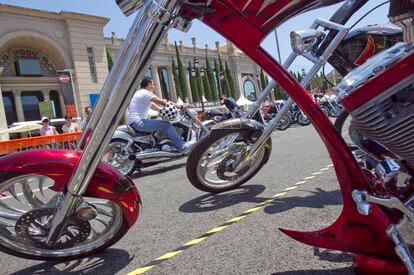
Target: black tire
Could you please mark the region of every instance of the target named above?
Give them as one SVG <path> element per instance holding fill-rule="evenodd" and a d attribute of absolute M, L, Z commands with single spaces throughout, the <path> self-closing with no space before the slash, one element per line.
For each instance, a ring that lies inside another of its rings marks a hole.
<path fill-rule="evenodd" d="M 114 163 L 108 162 L 105 158 L 104 160 L 105 154 L 109 152 L 107 151 L 106 151 L 103 156 L 102 161 L 112 165 L 114 167 L 122 174 L 126 176 L 131 176 L 135 171 L 137 167 L 137 163 L 133 160 L 127 160 L 130 166 L 125 169 L 120 169 L 119 166 L 114 165 Z M 115 144 L 123 144 L 125 147 L 128 142 L 128 141 L 121 139 L 112 139 L 108 145 L 107 150 L 110 148 Z M 137 146 L 132 145 L 129 149 L 128 154 L 133 154 L 137 152 L 138 150 Z"/>
<path fill-rule="evenodd" d="M 49 254 L 42 256 L 39 252 L 37 255 L 34 251 L 40 248 L 33 247 L 29 245 L 21 251 L 12 248 L 10 244 L 15 240 L 9 240 L 9 238 L 4 232 L 9 231 L 5 228 L 0 234 L 4 234 L 6 235 L 0 237 L 0 251 L 17 257 L 34 260 L 51 261 L 64 261 L 82 258 L 86 257 L 86 256 L 98 253 L 108 248 L 120 240 L 127 232 L 129 227 L 120 207 L 118 205 L 115 216 L 116 216 L 118 220 L 115 230 L 108 238 L 90 249 L 82 249 L 82 247 L 77 247 L 73 250 L 65 253 L 64 249 L 52 256 Z M 34 174 L 0 172 L 0 189 L 3 193 L 9 183 L 7 183 L 15 178 L 23 177 L 27 175 L 32 175 Z M 39 206 L 35 209 L 44 209 L 47 205 L 45 201 L 37 199 Z M 25 242 L 15 246 L 28 245 Z M 19 238 L 15 236 L 16 242 L 20 242 Z M 0 207 L 4 208 L 5 204 Z M 18 207 L 18 205 L 14 205 L 14 207 Z M 17 222 L 14 218 L 13 222 Z M 11 227 L 16 231 L 15 227 Z M 3 240 L 5 237 L 7 241 Z M 116 203 L 112 202 L 115 206 Z M 114 227 L 114 224 L 110 225 Z M 82 243 L 78 245 L 82 246 Z M 49 188 L 47 187 L 43 189 Z M 25 212 L 21 212 L 21 214 Z"/>
<path fill-rule="evenodd" d="M 277 126 L 277 129 L 280 130 L 285 130 L 290 127 L 291 123 L 291 120 L 289 116 L 285 115 L 284 115 L 279 122 Z"/>
<path fill-rule="evenodd" d="M 348 132 L 350 130 L 346 127 L 349 127 L 349 123 L 348 118 L 349 118 L 349 114 L 346 110 L 342 110 L 341 112 L 335 120 L 334 125 L 334 126 L 338 133 L 339 133 L 346 143 L 351 150 L 355 150 L 357 147 L 351 139 L 351 138 Z"/>
<path fill-rule="evenodd" d="M 326 107 L 322 106 L 320 106 L 321 109 L 328 118 L 330 114 L 329 113 L 329 112 Z"/>
<path fill-rule="evenodd" d="M 342 110 L 337 117 L 334 123 L 334 126 L 338 132 L 339 133 L 342 135 L 344 123 L 347 118 L 348 118 L 349 114 L 346 110 Z"/>
<path fill-rule="evenodd" d="M 298 118 L 298 124 L 302 126 L 305 126 L 310 124 L 310 120 L 302 113 L 299 113 Z"/>
<path fill-rule="evenodd" d="M 338 107 L 334 107 L 330 109 L 330 116 L 335 118 L 338 117 L 341 112 L 341 109 Z"/>
<path fill-rule="evenodd" d="M 120 229 L 116 235 L 110 240 L 102 246 L 93 250 L 87 252 L 72 256 L 49 257 L 35 256 L 29 254 L 21 253 L 16 251 L 0 245 L 0 251 L 5 253 L 11 255 L 21 258 L 33 260 L 50 261 L 67 261 L 79 259 L 84 258 L 88 256 L 93 255 L 105 250 L 113 245 L 119 241 L 128 231 L 128 227 L 125 218 Z"/>
<path fill-rule="evenodd" d="M 187 176 L 191 184 L 198 189 L 202 191 L 213 193 L 219 193 L 234 189 L 240 186 L 246 182 L 254 176 L 263 166 L 268 160 L 270 155 L 271 149 L 271 137 L 267 140 L 265 145 L 262 150 L 264 150 L 262 158 L 258 166 L 252 171 L 248 171 L 249 174 L 242 179 L 244 180 L 237 181 L 234 183 L 223 186 L 219 186 L 215 187 L 208 185 L 201 181 L 198 175 L 197 169 L 203 155 L 214 143 L 228 135 L 233 134 L 239 132 L 236 130 L 221 130 L 219 131 L 213 131 L 207 136 L 198 142 L 192 150 L 188 157 L 186 165 L 186 170 Z M 240 134 L 244 136 L 248 136 L 253 130 L 243 130 Z"/>

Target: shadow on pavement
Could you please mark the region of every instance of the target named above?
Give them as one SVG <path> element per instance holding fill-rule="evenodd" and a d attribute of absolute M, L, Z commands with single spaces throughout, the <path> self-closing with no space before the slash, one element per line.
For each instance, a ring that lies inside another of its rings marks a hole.
<path fill-rule="evenodd" d="M 338 274 L 342 275 L 347 274 L 355 274 L 352 267 L 348 267 L 344 268 L 326 270 L 302 270 L 288 271 L 272 273 L 272 275 L 330 275 L 334 275 Z"/>
<path fill-rule="evenodd" d="M 304 192 L 308 192 L 312 194 L 306 197 L 294 196 L 283 198 L 278 198 L 274 199 L 274 201 L 264 208 L 264 212 L 270 214 L 274 214 L 287 211 L 296 207 L 317 208 L 323 208 L 328 205 L 342 205 L 340 190 L 326 191 L 317 187 L 315 191 L 307 190 L 302 190 Z M 297 189 L 297 193 L 298 192 L 302 191 Z"/>
<path fill-rule="evenodd" d="M 136 179 L 145 177 L 159 174 L 184 167 L 185 167 L 186 163 L 182 163 L 170 165 L 158 163 L 150 166 L 139 169 L 140 170 L 137 169 L 135 173 L 131 175 L 131 179 Z M 161 165 L 158 167 L 152 167 L 157 165 Z"/>
<path fill-rule="evenodd" d="M 108 249 L 104 252 L 81 259 L 64 262 L 44 262 L 10 274 L 16 275 L 31 274 L 102 274 L 114 274 L 116 273 L 128 265 L 132 260 L 134 256 L 130 256 L 128 252 L 118 249 Z"/>
<path fill-rule="evenodd" d="M 352 263 L 353 259 L 351 254 L 334 250 L 318 248 L 319 247 L 313 247 L 314 252 L 313 254 L 323 261 L 334 262 L 348 262 Z"/>
<path fill-rule="evenodd" d="M 212 211 L 223 208 L 235 205 L 242 202 L 248 202 L 259 203 L 265 200 L 265 198 L 256 197 L 265 190 L 265 187 L 261 185 L 246 185 L 236 189 L 222 193 L 218 194 L 210 194 L 203 195 L 185 203 L 181 207 L 180 205 L 179 211 L 187 213 L 201 212 Z"/>
<path fill-rule="evenodd" d="M 305 197 L 295 196 L 276 198 L 258 197 L 265 189 L 265 187 L 261 185 L 245 185 L 233 190 L 217 194 L 206 194 L 189 201 L 180 206 L 179 211 L 186 213 L 204 212 L 211 211 L 235 205 L 242 202 L 260 203 L 269 199 L 274 200 L 264 207 L 264 212 L 268 214 L 275 214 L 287 211 L 296 207 L 317 208 L 323 208 L 328 205 L 341 205 L 341 194 L 339 190 L 327 191 L 317 188 L 314 190 L 297 190 L 297 192 L 307 192 L 311 194 Z"/>

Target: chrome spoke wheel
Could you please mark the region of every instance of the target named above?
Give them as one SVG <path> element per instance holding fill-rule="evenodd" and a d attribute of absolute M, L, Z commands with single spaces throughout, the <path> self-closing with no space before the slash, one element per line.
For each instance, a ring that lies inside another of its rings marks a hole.
<path fill-rule="evenodd" d="M 131 147 L 125 150 L 127 144 L 126 141 L 116 140 L 118 141 L 111 141 L 107 148 L 102 157 L 102 161 L 111 165 L 118 170 L 121 174 L 126 175 L 131 175 L 135 167 L 135 160 L 129 158 L 130 155 L 135 153 L 135 150 Z"/>
<path fill-rule="evenodd" d="M 202 184 L 211 188 L 225 188 L 237 185 L 241 182 L 243 182 L 259 167 L 264 155 L 264 148 L 261 148 L 238 174 L 234 170 L 235 165 L 241 160 L 251 147 L 251 144 L 240 138 L 238 134 L 231 134 L 221 138 L 211 145 L 209 149 L 205 151 L 201 157 L 197 166 L 197 174 L 199 179 Z"/>
<path fill-rule="evenodd" d="M 112 201 L 85 197 L 83 201 L 96 207 L 97 214 L 94 219 L 87 221 L 73 217 L 69 217 L 61 235 L 55 245 L 51 246 L 46 244 L 46 238 L 49 232 L 52 219 L 57 207 L 63 199 L 63 193 L 53 191 L 54 181 L 50 178 L 42 175 L 32 174 L 25 174 L 10 178 L 0 184 L 0 245 L 21 254 L 33 257 L 57 258 L 75 256 L 93 251 L 103 246 L 118 234 L 123 224 L 123 214 L 121 208 Z"/>

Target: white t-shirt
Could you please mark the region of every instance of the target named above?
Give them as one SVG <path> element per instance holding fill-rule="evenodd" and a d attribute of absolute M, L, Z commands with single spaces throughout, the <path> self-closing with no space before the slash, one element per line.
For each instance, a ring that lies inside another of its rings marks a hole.
<path fill-rule="evenodd" d="M 148 115 L 147 114 L 151 106 L 151 99 L 156 96 L 151 92 L 145 89 L 141 89 L 137 91 L 136 91 L 133 97 L 129 106 L 128 120 L 128 124 L 138 121 L 142 119 L 147 119 Z"/>

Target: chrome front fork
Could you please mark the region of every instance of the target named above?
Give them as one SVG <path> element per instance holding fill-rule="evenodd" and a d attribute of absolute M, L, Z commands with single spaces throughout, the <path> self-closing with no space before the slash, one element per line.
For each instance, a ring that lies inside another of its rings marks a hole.
<path fill-rule="evenodd" d="M 178 0 L 162 0 L 158 3 L 147 0 L 140 9 L 126 39 L 124 41 L 114 65 L 100 93 L 100 97 L 89 122 L 78 144 L 86 144 L 70 180 L 67 193 L 52 222 L 51 229 L 47 238 L 47 243 L 52 246 L 59 238 L 67 217 L 73 214 L 87 188 L 89 183 L 114 132 L 129 103 L 153 57 L 162 39 L 174 21 L 174 15 L 179 7 Z"/>
<path fill-rule="evenodd" d="M 325 64 L 336 48 L 348 32 L 348 28 L 342 25 L 321 19 L 317 19 L 310 28 L 315 29 L 320 26 L 337 31 L 337 34 L 330 44 L 319 57 L 310 52 L 304 54 L 302 55 L 314 64 L 301 82 L 302 87 L 307 87 L 312 79 Z M 237 164 L 235 170 L 236 173 L 241 171 L 241 170 L 264 144 L 278 124 L 281 119 L 286 113 L 292 105 L 295 102 L 289 97 L 287 101 L 273 119 L 266 125 L 265 129 L 258 139 L 253 145 L 242 161 Z M 265 100 L 277 83 L 273 79 L 260 94 L 258 99 L 251 106 L 248 111 L 243 117 L 250 118 L 258 111 L 261 105 Z M 291 54 L 283 65 L 286 71 L 299 55 L 294 52 Z"/>

